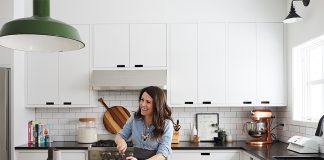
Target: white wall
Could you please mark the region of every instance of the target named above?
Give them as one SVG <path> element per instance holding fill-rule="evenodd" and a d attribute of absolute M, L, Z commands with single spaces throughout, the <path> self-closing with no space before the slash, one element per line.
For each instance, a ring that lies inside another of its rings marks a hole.
<path fill-rule="evenodd" d="M 280 139 L 283 141 L 287 141 L 291 136 L 295 135 L 310 136 L 314 136 L 317 123 L 307 123 L 297 122 L 292 120 L 292 77 L 292 48 L 315 38 L 320 36 L 324 34 L 324 12 L 323 8 L 324 4 L 324 1 L 320 0 L 311 0 L 308 7 L 304 7 L 301 1 L 299 2 L 294 2 L 296 9 L 297 14 L 303 17 L 303 21 L 298 23 L 286 24 L 287 36 L 286 34 L 287 40 L 287 61 L 288 83 L 288 107 L 280 109 L 282 110 L 277 113 L 280 118 L 278 121 L 285 123 L 286 125 L 283 129 L 279 131 L 280 135 Z M 287 0 L 287 6 L 286 17 L 290 9 L 291 0 Z"/>
<path fill-rule="evenodd" d="M 143 21 L 147 22 L 158 21 L 178 22 L 183 21 L 234 21 L 257 22 L 279 22 L 285 14 L 285 2 L 282 0 L 51 0 L 51 13 L 52 17 L 64 21 L 77 24 L 80 23 L 88 23 L 86 24 L 113 22 L 115 21 L 120 22 L 126 22 L 134 21 L 139 22 Z M 25 11 L 26 15 L 32 15 L 32 0 L 27 0 L 25 5 L 26 9 Z"/>

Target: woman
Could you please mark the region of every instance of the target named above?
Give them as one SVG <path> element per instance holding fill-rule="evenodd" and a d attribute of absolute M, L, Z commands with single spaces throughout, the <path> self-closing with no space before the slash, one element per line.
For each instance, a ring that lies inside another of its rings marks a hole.
<path fill-rule="evenodd" d="M 115 141 L 117 145 L 117 149 L 121 152 L 125 152 L 127 148 L 126 140 L 132 137 L 132 141 L 134 146 L 134 157 L 127 157 L 126 160 L 139 160 L 143 159 L 156 160 L 163 160 L 167 158 L 172 152 L 171 147 L 171 142 L 173 131 L 173 124 L 171 116 L 171 109 L 167 106 L 166 102 L 166 98 L 164 93 L 159 87 L 152 86 L 144 88 L 140 93 L 139 98 L 139 107 L 138 111 L 134 113 L 134 115 L 129 118 L 123 128 L 116 136 Z"/>

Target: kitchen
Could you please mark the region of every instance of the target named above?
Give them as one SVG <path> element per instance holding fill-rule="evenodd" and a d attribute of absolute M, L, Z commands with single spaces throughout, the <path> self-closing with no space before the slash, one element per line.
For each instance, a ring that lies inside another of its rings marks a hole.
<path fill-rule="evenodd" d="M 309 137 L 315 134 L 317 123 L 301 123 L 292 120 L 292 48 L 322 35 L 323 33 L 322 11 L 320 7 L 324 3 L 318 0 L 311 0 L 309 6 L 305 7 L 301 2 L 294 2 L 298 14 L 303 17 L 304 21 L 291 24 L 282 24 L 282 20 L 287 16 L 290 9 L 291 0 L 276 0 L 212 1 L 204 0 L 178 1 L 99 1 L 92 2 L 71 0 L 51 0 L 51 17 L 55 18 L 76 26 L 86 44 L 85 48 L 76 52 L 81 54 L 38 54 L 26 53 L 1 48 L 1 52 L 6 53 L 1 55 L 0 62 L 1 67 L 8 67 L 12 69 L 12 111 L 13 115 L 12 126 L 12 146 L 19 146 L 27 143 L 27 122 L 33 119 L 39 120 L 46 124 L 53 124 L 53 141 L 77 141 L 76 130 L 79 117 L 92 117 L 96 118 L 97 133 L 109 139 L 113 137 L 104 127 L 102 123 L 102 118 L 105 108 L 96 100 L 103 96 L 108 106 L 124 106 L 130 111 L 136 111 L 138 104 L 137 97 L 139 91 L 111 90 L 93 90 L 93 76 L 101 71 L 128 70 L 153 70 L 166 71 L 167 77 L 167 90 L 168 104 L 172 107 L 173 118 L 181 122 L 180 141 L 189 141 L 192 127 L 195 123 L 196 113 L 219 113 L 219 125 L 231 135 L 234 141 L 244 141 L 252 137 L 243 132 L 243 123 L 251 121 L 249 113 L 254 109 L 271 109 L 276 117 L 275 124 L 284 123 L 285 127 L 278 127 L 277 132 L 280 141 L 287 142 L 290 137 L 297 135 Z M 259 61 L 252 55 L 260 51 L 250 52 L 248 47 L 243 49 L 228 46 L 232 43 L 256 48 L 250 42 L 257 43 L 253 36 L 258 36 L 255 30 L 264 23 L 274 25 L 276 35 L 283 35 L 278 39 L 283 43 L 276 43 L 282 50 L 275 59 L 266 58 Z M 19 0 L 11 1 L 2 1 L 0 16 L 1 24 L 10 20 L 32 15 L 32 0 L 25 1 Z M 142 28 L 153 26 L 157 30 L 166 34 L 151 34 L 157 37 L 167 39 L 159 46 L 146 42 L 145 48 L 156 51 L 163 50 L 155 55 L 147 55 L 135 56 L 131 54 L 139 50 L 143 44 L 137 44 L 136 38 L 145 38 Z M 209 47 L 214 40 L 227 47 L 221 48 L 211 48 L 216 53 L 221 50 L 223 54 L 211 55 L 197 57 L 206 51 L 197 46 Z M 249 99 L 251 95 L 254 99 L 270 95 L 278 104 L 259 104 Z M 46 96 L 51 98 L 55 104 L 63 102 L 72 102 L 71 108 L 63 105 L 49 107 L 38 102 L 45 100 Z M 272 92 L 262 95 L 260 91 L 256 92 L 258 80 L 264 80 L 266 90 L 270 88 Z M 256 72 L 256 66 L 271 63 L 269 72 Z M 238 53 L 239 60 L 227 62 L 230 57 L 229 53 Z M 204 99 L 214 98 L 210 96 L 216 96 L 217 103 L 203 104 Z M 126 65 L 123 69 L 111 69 L 114 64 Z M 219 76 L 214 76 L 208 72 L 211 67 Z M 222 34 L 216 39 L 207 39 L 214 34 Z M 132 66 L 143 63 L 143 58 L 145 63 L 141 69 Z M 186 47 L 178 48 L 174 47 L 172 42 Z M 172 54 L 176 51 L 182 51 L 186 55 Z M 243 104 L 242 101 L 252 101 L 251 104 Z M 117 47 L 111 49 L 107 44 L 112 44 Z M 242 28 L 235 32 L 228 32 L 236 28 Z M 178 34 L 178 35 L 169 34 L 169 30 Z M 134 33 L 139 33 L 142 37 L 137 37 Z M 146 69 L 146 65 L 156 65 Z M 178 67 L 178 64 L 183 64 L 184 68 Z M 174 36 L 173 42 L 167 41 Z M 194 104 L 182 104 L 187 101 Z M 114 51 L 118 52 L 118 56 L 114 55 Z M 184 40 L 181 35 L 187 35 Z M 277 25 L 283 29 L 278 30 Z M 121 39 L 113 38 L 117 36 Z M 210 27 L 211 22 L 214 26 Z M 82 78 L 76 76 L 85 76 Z"/>

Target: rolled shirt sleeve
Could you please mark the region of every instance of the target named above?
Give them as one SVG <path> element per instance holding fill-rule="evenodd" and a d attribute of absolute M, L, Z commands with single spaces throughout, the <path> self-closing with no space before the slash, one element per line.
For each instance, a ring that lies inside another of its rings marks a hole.
<path fill-rule="evenodd" d="M 163 134 L 160 142 L 159 145 L 157 153 L 161 153 L 164 157 L 168 157 L 172 153 L 171 144 L 173 132 L 173 124 L 171 120 L 167 120 L 165 124 L 164 134 Z"/>
<path fill-rule="evenodd" d="M 132 134 L 132 130 L 134 118 L 134 116 L 132 116 L 125 122 L 127 123 L 123 126 L 122 131 L 121 129 L 118 133 L 126 142 Z"/>

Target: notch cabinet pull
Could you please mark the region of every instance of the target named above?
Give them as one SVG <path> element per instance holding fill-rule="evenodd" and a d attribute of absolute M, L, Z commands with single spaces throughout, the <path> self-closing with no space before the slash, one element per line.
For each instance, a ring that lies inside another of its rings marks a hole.
<path fill-rule="evenodd" d="M 192 104 L 194 103 L 190 101 L 186 101 L 185 104 Z"/>
<path fill-rule="evenodd" d="M 270 101 L 261 101 L 261 104 L 270 104 Z"/>
<path fill-rule="evenodd" d="M 46 102 L 46 105 L 54 105 L 54 102 Z"/>
<path fill-rule="evenodd" d="M 69 102 L 65 102 L 62 104 L 67 105 L 71 105 L 73 103 Z"/>
<path fill-rule="evenodd" d="M 209 157 L 210 153 L 201 153 L 201 155 L 208 155 Z"/>
<path fill-rule="evenodd" d="M 203 104 L 211 104 L 211 101 L 203 101 Z"/>
<path fill-rule="evenodd" d="M 135 65 L 135 67 L 143 67 L 143 65 Z"/>
<path fill-rule="evenodd" d="M 250 101 L 243 101 L 243 104 L 252 104 L 252 102 Z"/>
<path fill-rule="evenodd" d="M 117 65 L 117 67 L 125 67 L 125 65 Z"/>

